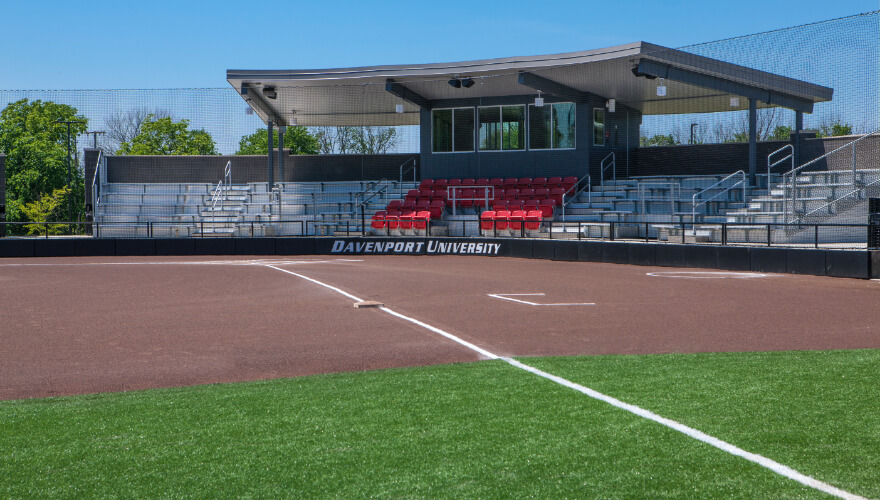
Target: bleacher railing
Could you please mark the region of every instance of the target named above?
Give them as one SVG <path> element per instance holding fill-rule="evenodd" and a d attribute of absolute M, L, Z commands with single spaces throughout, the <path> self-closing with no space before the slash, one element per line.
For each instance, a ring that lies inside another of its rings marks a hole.
<path fill-rule="evenodd" d="M 591 177 L 589 172 L 582 177 L 570 188 L 562 195 L 561 219 L 565 222 L 565 210 L 566 206 L 578 197 L 582 193 L 586 190 L 588 194 L 588 203 L 592 208 L 592 196 Z M 568 196 L 572 191 L 576 192 L 572 195 Z M 567 196 L 569 199 L 565 200 Z"/>
<path fill-rule="evenodd" d="M 616 174 L 616 157 L 615 152 L 611 152 L 605 157 L 604 157 L 600 163 L 600 185 L 604 188 L 605 173 L 608 168 L 612 168 L 612 179 L 615 183 L 617 179 Z"/>
<path fill-rule="evenodd" d="M 696 193 L 692 197 L 692 215 L 691 222 L 696 223 L 696 211 L 697 207 L 705 204 L 734 189 L 739 186 L 742 186 L 742 201 L 745 206 L 746 200 L 747 177 L 743 169 L 729 175 L 715 183 Z M 713 196 L 697 203 L 697 199 L 705 193 L 716 188 L 737 175 L 741 175 L 741 179 L 732 185 L 720 191 Z"/>

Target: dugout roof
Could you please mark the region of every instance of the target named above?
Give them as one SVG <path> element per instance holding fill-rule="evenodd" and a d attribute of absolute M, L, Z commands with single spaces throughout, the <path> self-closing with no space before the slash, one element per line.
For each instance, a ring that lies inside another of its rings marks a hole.
<path fill-rule="evenodd" d="M 421 108 L 453 106 L 456 99 L 479 98 L 543 94 L 566 100 L 581 100 L 591 93 L 615 101 L 647 115 L 718 112 L 748 109 L 748 99 L 756 99 L 758 107 L 781 107 L 811 113 L 815 103 L 831 100 L 834 89 L 645 42 L 637 42 L 614 47 L 569 53 L 460 62 L 309 70 L 227 70 L 227 80 L 264 121 L 273 120 L 276 124 L 314 126 L 419 125 Z M 474 86 L 455 88 L 447 82 L 453 78 L 474 80 Z M 667 89 L 666 97 L 656 95 L 661 77 Z M 404 104 L 404 113 L 396 113 L 397 104 Z"/>

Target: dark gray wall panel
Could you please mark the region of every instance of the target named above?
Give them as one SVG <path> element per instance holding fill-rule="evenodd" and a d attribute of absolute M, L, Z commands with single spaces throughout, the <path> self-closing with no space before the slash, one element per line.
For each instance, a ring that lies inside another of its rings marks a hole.
<path fill-rule="evenodd" d="M 690 267 L 708 269 L 718 269 L 718 254 L 717 247 L 706 245 L 687 245 L 685 248 L 685 267 Z"/>
<path fill-rule="evenodd" d="M 235 243 L 233 239 L 227 238 L 195 238 L 196 250 L 196 255 L 235 255 Z"/>
<path fill-rule="evenodd" d="M 747 271 L 751 270 L 750 255 L 750 247 L 743 247 L 721 246 L 717 247 L 717 257 L 718 261 L 717 268 L 720 269 L 736 271 Z"/>
<path fill-rule="evenodd" d="M 869 265 L 868 252 L 864 251 L 827 250 L 826 253 L 826 276 L 854 278 L 860 278 L 865 279 L 869 277 Z"/>
<path fill-rule="evenodd" d="M 58 257 L 75 256 L 75 240 L 69 239 L 36 239 L 34 242 L 34 256 L 39 257 Z"/>
<path fill-rule="evenodd" d="M 870 251 L 870 279 L 880 279 L 880 251 Z"/>
<path fill-rule="evenodd" d="M 4 239 L 0 241 L 0 257 L 33 257 L 35 252 L 34 245 L 34 240 L 30 239 L 19 240 L 13 239 Z"/>
<path fill-rule="evenodd" d="M 156 239 L 156 255 L 196 255 L 196 247 L 195 240 L 190 238 L 176 238 L 172 239 Z"/>
<path fill-rule="evenodd" d="M 615 242 L 602 242 L 602 262 L 620 264 L 629 264 L 629 243 Z"/>
<path fill-rule="evenodd" d="M 629 263 L 635 265 L 652 266 L 656 265 L 656 251 L 657 245 L 648 243 L 644 244 L 632 243 L 629 246 Z"/>
<path fill-rule="evenodd" d="M 93 239 L 79 238 L 75 240 L 75 256 L 111 256 L 116 255 L 116 242 L 112 239 Z"/>
<path fill-rule="evenodd" d="M 276 255 L 311 255 L 315 254 L 315 239 L 311 238 L 276 238 Z"/>
<path fill-rule="evenodd" d="M 787 255 L 788 249 L 782 248 L 753 247 L 750 252 L 751 270 L 756 272 L 779 273 L 787 273 L 788 268 L 787 261 Z"/>
<path fill-rule="evenodd" d="M 501 256 L 523 258 L 533 258 L 533 240 L 523 239 L 511 239 L 499 239 L 498 242 L 502 243 Z"/>
<path fill-rule="evenodd" d="M 578 261 L 578 242 L 575 240 L 559 240 L 554 242 L 554 260 L 567 261 Z"/>
<path fill-rule="evenodd" d="M 826 250 L 804 249 L 789 249 L 787 252 L 787 272 L 791 274 L 798 274 L 824 276 L 826 269 Z"/>
<path fill-rule="evenodd" d="M 602 262 L 603 251 L 602 242 L 598 241 L 581 241 L 578 245 L 578 260 L 584 262 Z"/>
<path fill-rule="evenodd" d="M 686 262 L 685 255 L 685 245 L 671 244 L 658 244 L 655 253 L 656 266 L 673 267 L 684 267 Z"/>
<path fill-rule="evenodd" d="M 235 255 L 276 255 L 275 238 L 235 238 Z"/>
<path fill-rule="evenodd" d="M 155 240 L 151 239 L 116 239 L 116 254 L 120 256 L 147 256 L 156 254 L 156 249 Z"/>
<path fill-rule="evenodd" d="M 532 258 L 539 259 L 545 259 L 550 260 L 554 259 L 555 253 L 555 242 L 550 240 L 534 240 L 532 243 Z"/>

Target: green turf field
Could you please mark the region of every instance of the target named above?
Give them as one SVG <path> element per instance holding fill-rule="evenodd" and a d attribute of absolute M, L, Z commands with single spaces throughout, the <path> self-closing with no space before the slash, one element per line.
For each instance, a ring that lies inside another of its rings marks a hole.
<path fill-rule="evenodd" d="M 90 396 L 0 402 L 0 497 L 127 497 L 186 496 L 207 497 L 384 497 L 821 498 L 824 494 L 666 428 L 499 361 L 477 363 Z M 848 491 L 868 497 L 880 498 L 880 350 L 542 358 L 521 359 L 526 363 L 691 426 Z"/>

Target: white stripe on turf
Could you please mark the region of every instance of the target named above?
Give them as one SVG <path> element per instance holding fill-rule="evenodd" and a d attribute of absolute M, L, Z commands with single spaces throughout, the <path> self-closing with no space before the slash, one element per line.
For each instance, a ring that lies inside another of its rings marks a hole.
<path fill-rule="evenodd" d="M 665 418 L 637 406 L 627 403 L 589 388 L 522 363 L 514 359 L 500 356 L 490 352 L 447 332 L 415 319 L 396 312 L 386 307 L 380 307 L 380 309 L 396 317 L 415 324 L 440 335 L 472 350 L 489 359 L 500 359 L 512 366 L 549 380 L 611 405 L 672 429 L 731 454 L 750 461 L 804 485 L 837 497 L 852 500 L 868 500 L 863 497 L 845 491 L 801 473 L 789 467 L 763 456 L 746 451 L 731 444 L 673 420 Z M 360 299 L 338 288 L 300 274 L 269 265 L 267 267 L 290 274 L 335 291 L 358 302 Z"/>

